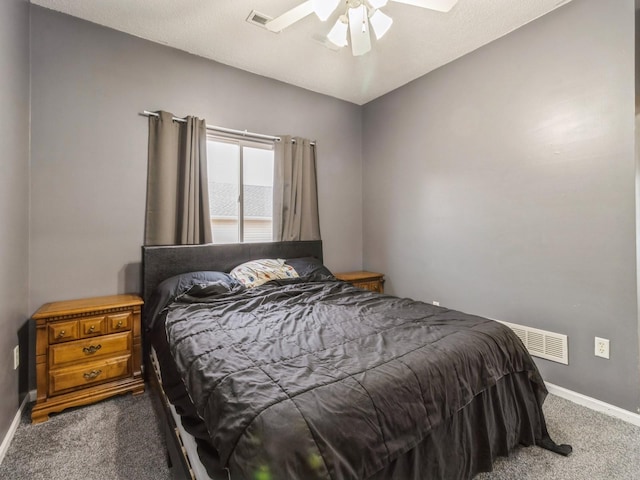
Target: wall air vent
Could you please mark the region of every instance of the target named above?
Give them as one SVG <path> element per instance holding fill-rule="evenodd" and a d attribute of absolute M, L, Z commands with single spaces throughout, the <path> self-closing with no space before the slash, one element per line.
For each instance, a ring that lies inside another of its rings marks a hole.
<path fill-rule="evenodd" d="M 249 14 L 246 20 L 247 22 L 261 27 L 266 28 L 265 26 L 268 21 L 272 20 L 272 18 L 266 15 L 260 13 L 254 10 Z"/>
<path fill-rule="evenodd" d="M 555 333 L 533 328 L 506 322 L 500 322 L 512 329 L 521 340 L 531 355 L 568 365 L 568 339 L 566 335 Z"/>

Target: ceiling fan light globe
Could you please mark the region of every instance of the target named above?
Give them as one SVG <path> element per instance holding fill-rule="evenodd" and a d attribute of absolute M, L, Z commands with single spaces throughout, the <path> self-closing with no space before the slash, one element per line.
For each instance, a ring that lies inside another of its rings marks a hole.
<path fill-rule="evenodd" d="M 321 21 L 326 21 L 337 8 L 341 0 L 313 0 L 313 9 L 315 13 Z"/>
<path fill-rule="evenodd" d="M 389 29 L 393 23 L 393 19 L 379 10 L 376 10 L 373 14 L 369 19 L 370 22 L 377 39 L 380 40 L 386 33 Z"/>
<path fill-rule="evenodd" d="M 368 0 L 368 2 L 371 6 L 374 9 L 378 9 L 384 7 L 388 2 L 388 0 Z"/>
<path fill-rule="evenodd" d="M 348 44 L 347 37 L 348 29 L 348 25 L 342 18 L 338 19 L 327 36 L 328 40 L 332 43 L 339 47 L 343 47 Z"/>

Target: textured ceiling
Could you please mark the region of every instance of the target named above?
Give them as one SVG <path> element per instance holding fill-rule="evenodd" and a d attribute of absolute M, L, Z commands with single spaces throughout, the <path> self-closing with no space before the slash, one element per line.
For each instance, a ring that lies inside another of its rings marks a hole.
<path fill-rule="evenodd" d="M 460 0 L 449 13 L 441 13 L 391 1 L 382 10 L 394 19 L 394 23 L 388 33 L 379 42 L 372 38 L 372 51 L 360 57 L 353 57 L 349 47 L 334 52 L 314 38 L 324 38 L 338 17 L 338 11 L 325 23 L 312 14 L 277 35 L 245 21 L 253 9 L 272 18 L 299 4 L 302 0 L 32 0 L 33 3 L 156 42 L 164 44 L 241 69 L 358 104 L 364 104 L 504 35 L 566 3 L 571 0 Z"/>

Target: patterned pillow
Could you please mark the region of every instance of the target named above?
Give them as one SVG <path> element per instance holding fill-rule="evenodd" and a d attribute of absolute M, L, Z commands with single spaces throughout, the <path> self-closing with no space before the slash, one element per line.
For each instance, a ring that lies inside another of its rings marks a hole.
<path fill-rule="evenodd" d="M 255 287 L 263 284 L 271 280 L 278 279 L 295 278 L 299 276 L 292 266 L 285 264 L 285 260 L 281 259 L 261 259 L 244 263 L 234 268 L 229 274 L 239 281 L 247 288 Z"/>

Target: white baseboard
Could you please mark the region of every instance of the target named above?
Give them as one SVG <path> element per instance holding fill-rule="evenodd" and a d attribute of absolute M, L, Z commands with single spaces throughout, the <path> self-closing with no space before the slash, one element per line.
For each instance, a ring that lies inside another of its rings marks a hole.
<path fill-rule="evenodd" d="M 29 401 L 32 392 L 29 392 L 29 394 L 25 396 L 0 446 L 0 464 L 1 464 L 8 450 L 12 440 L 19 425 L 23 411 Z"/>
<path fill-rule="evenodd" d="M 613 405 L 604 402 L 553 384 L 545 381 L 549 393 L 568 400 L 591 409 L 622 420 L 640 427 L 640 415 Z"/>

